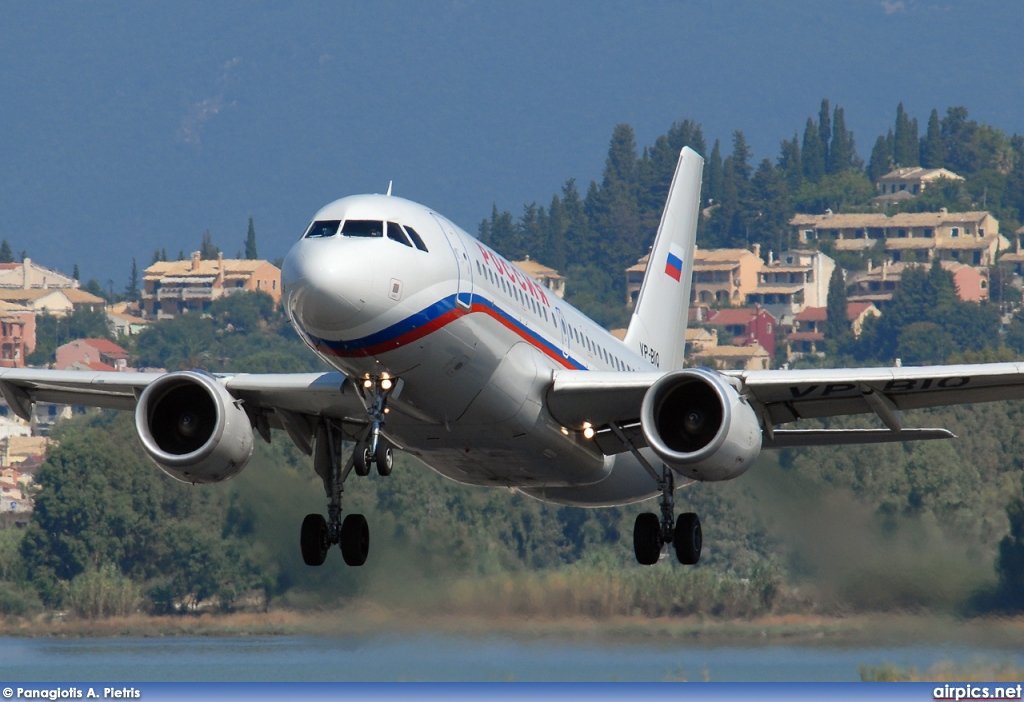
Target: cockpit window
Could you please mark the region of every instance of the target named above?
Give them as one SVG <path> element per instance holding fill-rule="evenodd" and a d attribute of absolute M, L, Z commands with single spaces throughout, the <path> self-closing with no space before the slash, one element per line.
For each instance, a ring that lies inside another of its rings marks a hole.
<path fill-rule="evenodd" d="M 428 251 L 427 247 L 420 236 L 412 227 L 405 225 L 404 228 L 414 243 L 416 248 L 424 252 Z"/>
<path fill-rule="evenodd" d="M 310 226 L 305 235 L 305 238 L 325 238 L 333 236 L 337 233 L 340 224 L 340 220 L 325 220 L 321 221 L 314 221 Z"/>
<path fill-rule="evenodd" d="M 346 220 L 341 232 L 343 236 L 354 237 L 367 237 L 372 238 L 383 237 L 383 222 L 375 220 L 370 221 L 366 220 Z"/>
<path fill-rule="evenodd" d="M 411 248 L 412 244 L 400 226 L 393 222 L 387 222 L 387 238 L 405 245 Z"/>

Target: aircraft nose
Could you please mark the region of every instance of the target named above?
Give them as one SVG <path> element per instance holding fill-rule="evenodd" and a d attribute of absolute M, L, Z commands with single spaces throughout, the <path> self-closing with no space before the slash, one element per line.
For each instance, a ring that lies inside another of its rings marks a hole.
<path fill-rule="evenodd" d="M 297 243 L 286 257 L 282 271 L 282 280 L 285 290 L 285 304 L 290 316 L 304 328 L 315 334 L 327 336 L 342 329 L 362 311 L 366 304 L 366 294 L 371 278 L 367 267 L 359 265 L 348 257 L 336 255 L 330 250 L 334 242 L 304 240 Z"/>

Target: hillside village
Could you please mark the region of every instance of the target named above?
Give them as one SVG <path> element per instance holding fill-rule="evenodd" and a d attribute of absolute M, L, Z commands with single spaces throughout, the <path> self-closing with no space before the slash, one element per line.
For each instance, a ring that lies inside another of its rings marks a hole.
<path fill-rule="evenodd" d="M 796 140 L 784 142 L 778 168 L 765 160 L 756 174 L 745 163 L 748 153 L 741 133 L 735 133 L 733 154 L 721 160 L 717 141 L 707 162 L 691 289 L 686 364 L 754 370 L 834 362 L 836 329 L 855 340 L 884 317 L 908 272 L 940 268 L 949 275 L 960 301 L 985 304 L 998 290 L 998 314 L 1004 331 L 1013 318 L 1024 284 L 1024 227 L 1005 233 L 993 211 L 978 206 L 926 208 L 929 202 L 962 202 L 966 179 L 950 168 L 893 165 L 915 149 L 900 151 L 900 139 L 917 144 L 916 123 L 898 111 L 896 140 L 880 138 L 863 175 L 837 106 L 831 133 L 827 100 L 817 122 L 809 118 L 802 151 Z M 158 251 L 139 279 L 134 265 L 125 295 L 106 294 L 93 280 L 83 287 L 76 276 L 52 270 L 26 257 L 14 263 L 6 240 L 0 248 L 0 268 L 0 367 L 46 366 L 58 369 L 127 372 L 203 364 L 212 351 L 198 348 L 199 356 L 153 357 L 134 343 L 149 328 L 191 315 L 207 318 L 212 305 L 239 292 L 264 292 L 277 307 L 281 298 L 281 269 L 255 256 L 255 235 L 251 221 L 245 258 L 228 259 L 205 238 L 202 250 L 173 262 Z M 643 177 L 660 189 L 680 143 L 695 143 L 703 154 L 700 126 L 688 121 L 676 125 L 638 160 L 628 125 L 615 128 L 603 185 L 592 184 L 583 201 L 570 180 L 548 210 L 530 204 L 518 223 L 497 210 L 480 225 L 479 237 L 513 260 L 532 279 L 608 325 L 618 337 L 636 299 L 650 260 L 644 255 L 630 265 L 627 250 L 642 251 L 642 240 L 627 241 L 615 221 L 632 222 L 627 230 L 654 232 L 664 195 L 643 200 Z M 0 516 L 20 521 L 32 510 L 33 475 L 45 452 L 50 426 L 75 408 L 38 404 L 31 423 L 18 418 L 0 401 Z M 753 188 L 761 175 L 794 179 L 793 203 L 820 201 L 800 197 L 809 184 L 819 188 L 851 176 L 872 176 L 873 194 L 860 194 L 858 204 L 843 212 L 841 192 L 836 204 L 780 217 L 757 211 L 742 225 L 742 197 L 730 205 L 729 180 Z M 101 320 L 99 331 L 75 335 L 63 320 L 88 312 Z M 289 348 L 264 347 L 262 361 L 278 372 Z M 980 133 L 987 127 L 966 121 L 966 110 L 951 107 L 944 124 L 970 126 Z M 617 281 L 594 293 L 594 271 Z M 815 142 L 828 146 L 828 159 L 814 166 Z M 936 118 L 934 111 L 927 136 L 921 139 L 919 155 L 923 162 Z M 741 223 L 748 246 L 735 246 Z M 830 289 L 846 299 L 830 306 Z M 613 290 L 620 296 L 609 304 L 607 292 Z M 852 149 L 839 155 L 846 141 Z"/>

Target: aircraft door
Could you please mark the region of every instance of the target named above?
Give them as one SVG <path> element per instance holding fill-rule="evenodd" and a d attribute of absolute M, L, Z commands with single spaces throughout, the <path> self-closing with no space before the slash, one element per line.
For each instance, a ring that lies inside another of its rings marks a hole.
<path fill-rule="evenodd" d="M 464 243 L 446 220 L 431 213 L 446 237 L 457 263 L 457 288 L 456 301 L 458 305 L 468 310 L 472 306 L 473 283 L 473 274 L 472 263 Z"/>
<path fill-rule="evenodd" d="M 561 352 L 564 358 L 568 358 L 569 356 L 570 337 L 567 324 L 559 308 L 555 306 L 554 311 L 554 315 L 556 323 L 559 328 L 561 336 Z"/>

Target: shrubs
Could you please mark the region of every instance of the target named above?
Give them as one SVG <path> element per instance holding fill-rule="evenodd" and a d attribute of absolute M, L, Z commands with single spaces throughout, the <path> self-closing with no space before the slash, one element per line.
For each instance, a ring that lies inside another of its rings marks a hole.
<path fill-rule="evenodd" d="M 82 618 L 94 619 L 128 615 L 135 612 L 139 607 L 142 599 L 139 587 L 112 565 L 107 564 L 98 569 L 91 569 L 80 574 L 70 581 L 67 587 L 67 604 L 71 612 Z"/>

